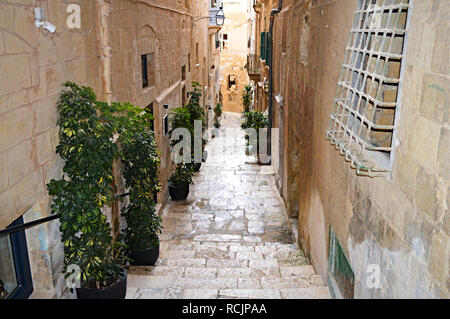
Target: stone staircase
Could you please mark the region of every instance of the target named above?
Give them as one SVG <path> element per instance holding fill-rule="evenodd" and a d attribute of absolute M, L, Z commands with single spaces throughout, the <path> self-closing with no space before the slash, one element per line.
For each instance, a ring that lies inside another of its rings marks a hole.
<path fill-rule="evenodd" d="M 295 245 L 288 245 L 276 243 L 233 243 L 208 241 L 204 242 L 197 242 L 189 240 L 183 240 L 178 243 L 165 242 L 161 244 L 160 257 L 155 267 L 131 267 L 129 271 L 127 298 L 150 299 L 170 299 L 174 298 L 193 299 L 237 298 L 286 299 L 313 299 L 330 298 L 328 289 L 311 265 L 307 265 Z"/>
<path fill-rule="evenodd" d="M 240 128 L 241 118 L 240 114 L 224 113 L 221 131 L 218 137 L 208 143 L 207 148 L 209 156 L 199 172 L 194 177 L 189 196 L 185 201 L 178 202 L 168 201 L 162 212 L 164 230 L 160 236 L 160 256 L 155 267 L 130 267 L 128 274 L 128 285 L 127 298 L 185 298 L 189 299 L 214 298 L 238 298 L 281 299 L 330 298 L 329 291 L 298 248 L 293 233 L 298 226 L 287 219 L 282 200 L 275 185 L 275 173 L 273 167 L 257 165 L 254 159 L 245 155 L 245 141 L 243 132 Z M 234 135 L 227 130 L 233 128 L 237 129 Z"/>

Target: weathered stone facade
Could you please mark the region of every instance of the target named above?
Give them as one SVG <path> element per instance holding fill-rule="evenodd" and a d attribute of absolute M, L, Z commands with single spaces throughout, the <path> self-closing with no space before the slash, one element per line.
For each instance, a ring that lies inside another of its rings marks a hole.
<path fill-rule="evenodd" d="M 218 99 L 218 86 L 214 77 L 210 78 L 208 72 L 213 64 L 219 69 L 217 51 L 211 52 L 211 41 L 218 30 L 208 26 L 209 21 L 200 17 L 209 16 L 209 1 L 179 0 L 152 1 L 142 0 L 73 0 L 69 1 L 51 0 L 23 0 L 19 3 L 14 1 L 3 1 L 0 5 L 0 67 L 2 74 L 0 81 L 0 208 L 0 230 L 24 214 L 25 222 L 48 216 L 51 199 L 46 192 L 46 185 L 50 179 L 61 177 L 63 163 L 54 152 L 58 143 L 56 122 L 58 117 L 56 104 L 64 81 L 73 81 L 93 88 L 99 99 L 107 101 L 130 102 L 143 108 L 153 104 L 154 124 L 158 146 L 161 154 L 160 180 L 164 189 L 158 196 L 158 203 L 163 205 L 168 197 L 166 182 L 172 168 L 172 164 L 169 152 L 169 137 L 163 133 L 163 118 L 172 108 L 181 106 L 187 100 L 185 94 L 191 90 L 191 81 L 201 82 L 203 89 L 205 110 Z M 59 238 L 58 221 L 54 221 L 27 230 L 28 244 L 34 287 L 33 298 L 67 296 L 67 289 L 61 272 L 63 253 Z M 153 82 L 144 89 L 142 84 L 141 57 L 145 54 L 153 54 L 152 69 Z M 56 26 L 56 32 L 52 34 L 35 26 L 34 7 L 44 7 L 46 19 Z M 69 29 L 66 23 L 69 14 L 66 10 L 69 4 L 79 5 L 81 9 L 81 29 Z M 113 225 L 118 222 L 117 209 L 115 217 L 113 208 Z"/>
<path fill-rule="evenodd" d="M 248 5 L 249 1 L 244 0 L 238 1 L 223 1 L 224 9 L 226 13 L 226 18 L 225 23 L 221 31 L 222 44 L 221 63 L 223 79 L 221 89 L 223 96 L 223 107 L 224 111 L 233 112 L 243 112 L 243 107 L 241 98 L 243 87 L 249 83 L 248 76 L 245 68 L 246 62 L 246 56 L 248 49 L 248 17 L 249 19 Z"/>
<path fill-rule="evenodd" d="M 312 1 L 286 0 L 280 13 L 276 15 L 273 38 L 274 48 L 274 93 L 284 97 L 284 107 L 274 102 L 273 115 L 274 127 L 280 128 L 280 189 L 290 217 L 298 217 L 300 243 L 309 255 L 317 271 L 326 279 L 328 274 L 330 227 L 334 230 L 355 275 L 354 294 L 355 298 L 449 298 L 449 153 L 448 113 L 449 93 L 449 47 L 448 38 L 450 3 L 446 1 L 410 1 L 406 47 L 406 56 L 403 60 L 399 106 L 395 113 L 396 121 L 391 159 L 391 173 L 384 177 L 372 178 L 357 176 L 337 150 L 325 138 L 337 85 L 351 26 L 358 0 Z M 278 6 L 278 1 L 256 1 L 257 20 L 256 43 L 264 27 L 268 27 L 270 11 Z M 368 278 L 368 266 L 374 264 L 380 266 L 381 288 L 369 288 L 366 282 Z M 267 94 L 259 89 L 255 104 L 260 111 L 267 109 Z M 268 75 L 262 66 L 259 82 Z"/>

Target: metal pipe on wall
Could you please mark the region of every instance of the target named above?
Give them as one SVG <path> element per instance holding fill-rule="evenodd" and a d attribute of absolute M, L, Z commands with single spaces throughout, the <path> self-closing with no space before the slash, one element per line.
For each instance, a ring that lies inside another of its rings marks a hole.
<path fill-rule="evenodd" d="M 268 96 L 269 100 L 268 111 L 268 141 L 267 152 L 270 157 L 272 154 L 271 142 L 272 138 L 271 132 L 273 120 L 272 121 L 273 101 L 273 30 L 275 15 L 281 12 L 283 5 L 283 0 L 279 0 L 278 4 L 278 8 L 272 10 L 270 15 L 269 38 L 269 89 Z"/>

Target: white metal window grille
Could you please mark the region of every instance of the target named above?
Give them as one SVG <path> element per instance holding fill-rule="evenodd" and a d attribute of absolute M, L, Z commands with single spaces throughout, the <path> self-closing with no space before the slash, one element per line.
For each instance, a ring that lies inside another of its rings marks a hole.
<path fill-rule="evenodd" d="M 357 10 L 355 11 L 353 24 L 342 67 L 336 95 L 326 136 L 357 172 L 357 174 L 373 177 L 383 175 L 391 170 L 389 160 L 391 154 L 396 108 L 397 110 L 400 82 L 400 74 L 404 52 L 408 13 L 410 5 L 408 0 L 359 0 Z"/>

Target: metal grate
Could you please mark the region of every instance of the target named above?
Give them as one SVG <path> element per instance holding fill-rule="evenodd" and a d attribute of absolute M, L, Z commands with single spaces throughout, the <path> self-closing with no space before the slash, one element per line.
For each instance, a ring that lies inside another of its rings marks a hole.
<path fill-rule="evenodd" d="M 354 15 L 354 20 L 341 71 L 336 95 L 326 136 L 357 172 L 358 175 L 364 175 L 373 177 L 383 175 L 390 171 L 389 159 L 392 148 L 392 142 L 394 130 L 395 113 L 397 108 L 400 84 L 400 74 L 404 52 L 408 13 L 410 5 L 408 0 L 360 0 Z"/>

